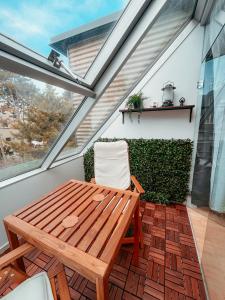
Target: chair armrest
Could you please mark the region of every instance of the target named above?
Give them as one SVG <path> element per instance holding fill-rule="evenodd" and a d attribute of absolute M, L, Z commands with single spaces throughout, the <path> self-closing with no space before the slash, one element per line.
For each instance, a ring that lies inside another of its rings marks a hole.
<path fill-rule="evenodd" d="M 131 180 L 134 185 L 137 192 L 141 194 L 144 194 L 145 192 L 138 180 L 137 180 L 135 176 L 131 176 Z"/>
<path fill-rule="evenodd" d="M 0 270 L 7 266 L 17 259 L 21 257 L 27 253 L 34 249 L 34 248 L 35 247 L 28 243 L 26 243 L 22 245 L 13 250 L 6 254 L 1 257 L 0 258 Z"/>

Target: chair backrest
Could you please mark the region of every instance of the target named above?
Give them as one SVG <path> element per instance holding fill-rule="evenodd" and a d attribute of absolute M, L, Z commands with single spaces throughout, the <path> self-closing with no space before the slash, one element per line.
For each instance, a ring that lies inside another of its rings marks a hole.
<path fill-rule="evenodd" d="M 115 188 L 121 189 L 125 189 L 129 188 L 130 184 L 130 170 L 129 163 L 128 146 L 125 141 L 119 141 L 115 142 L 96 142 L 94 145 L 94 162 L 95 178 L 96 184 L 103 185 Z"/>

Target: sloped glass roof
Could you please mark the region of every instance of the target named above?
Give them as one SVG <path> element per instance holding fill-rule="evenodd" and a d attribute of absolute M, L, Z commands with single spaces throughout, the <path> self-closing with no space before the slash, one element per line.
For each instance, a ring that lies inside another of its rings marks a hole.
<path fill-rule="evenodd" d="M 60 159 L 65 156 L 79 153 L 94 136 L 115 110 L 129 94 L 136 85 L 176 37 L 178 33 L 192 16 L 196 1 L 180 1 L 170 0 L 162 1 L 158 8 L 156 2 L 143 1 L 142 6 L 138 7 L 138 3 L 132 0 L 118 22 L 124 26 L 122 20 L 124 16 L 134 15 L 131 19 L 127 18 L 127 28 L 123 35 L 118 37 L 118 41 L 116 51 L 110 47 L 110 52 L 116 55 L 105 60 L 105 71 L 113 64 L 123 43 L 128 44 L 129 38 L 139 21 L 148 9 L 154 8 L 152 18 L 147 18 L 146 25 L 148 29 L 139 38 L 139 44 L 133 44 L 129 53 L 125 53 L 124 61 L 118 65 L 118 69 L 105 86 L 97 99 L 84 97 L 39 81 L 0 69 L 0 119 L 1 125 L 0 138 L 0 160 L 1 166 L 0 181 L 27 171 L 41 167 L 46 170 L 56 158 Z M 105 21 L 100 20 L 86 26 L 87 31 L 94 30 L 94 26 L 100 27 Z M 74 44 L 70 44 L 67 50 L 72 70 L 73 66 L 74 53 L 70 52 L 70 47 Z M 111 42 L 110 38 L 116 30 L 112 31 L 97 58 L 101 57 L 101 53 Z M 97 80 L 101 81 L 101 77 L 104 72 L 104 65 L 99 72 L 100 76 L 96 75 Z M 84 40 L 84 49 L 91 49 L 89 44 L 85 48 L 85 42 L 89 43 L 89 39 Z M 117 0 L 117 5 L 126 2 Z M 109 35 L 112 27 L 107 28 Z M 135 4 L 139 12 L 133 9 Z M 82 64 L 82 58 L 76 60 Z M 82 34 L 86 34 L 83 26 Z M 95 91 L 95 83 L 91 87 Z M 111 20 L 119 17 L 114 15 Z M 72 124 L 77 120 L 77 126 Z M 18 66 L 23 63 L 17 61 Z M 81 50 L 78 55 L 83 55 Z M 45 69 L 42 73 L 46 76 Z M 92 66 L 93 56 L 90 63 Z M 75 133 L 71 134 L 76 127 Z M 93 107 L 91 103 L 96 103 Z M 46 6 L 52 1 L 47 2 Z"/>
<path fill-rule="evenodd" d="M 120 104 L 129 94 L 142 77 L 151 67 L 153 65 L 190 18 L 191 18 L 195 4 L 195 1 L 174 1 L 172 0 L 167 2 L 160 14 L 156 19 L 154 23 L 150 28 L 143 39 L 134 52 L 98 101 L 79 126 L 69 142 L 74 141 L 76 146 L 70 147 L 68 143 L 64 148 L 59 158 L 70 153 L 79 153 L 101 127 Z"/>

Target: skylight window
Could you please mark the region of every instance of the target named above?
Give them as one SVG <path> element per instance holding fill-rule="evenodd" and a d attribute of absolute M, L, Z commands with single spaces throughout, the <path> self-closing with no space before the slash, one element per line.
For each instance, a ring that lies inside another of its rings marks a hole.
<path fill-rule="evenodd" d="M 156 61 L 161 54 L 176 36 L 190 18 L 191 18 L 195 4 L 195 1 L 176 1 L 172 0 L 168 1 L 155 21 L 148 31 L 143 39 L 134 52 L 95 105 L 87 115 L 71 138 L 76 141 L 76 147 L 71 147 L 67 144 L 59 157 L 60 158 L 73 152 L 77 153 L 83 149 L 84 147 L 109 117 L 129 94 L 142 77 Z"/>
<path fill-rule="evenodd" d="M 0 180 L 4 180 L 40 167 L 70 120 L 84 96 L 73 93 L 56 86 L 62 86 L 63 78 L 59 81 L 56 76 L 49 79 L 49 83 L 56 81 L 56 85 L 45 84 L 45 70 L 38 74 L 35 69 L 30 72 L 10 61 L 10 68 L 5 59 L 0 71 Z M 97 22 L 99 26 L 98 33 L 101 39 L 94 52 L 90 52 L 89 63 L 91 63 L 112 28 L 115 24 L 120 14 L 115 12 L 121 11 L 128 1 L 118 0 L 111 2 L 103 0 L 95 1 L 89 0 L 80 2 L 76 0 L 67 1 L 39 0 L 31 2 L 10 0 L 10 1 L 0 3 L 0 24 L 2 33 L 20 43 L 20 45 L 9 39 L 9 45 L 12 41 L 16 51 L 17 44 L 21 50 L 24 45 L 48 58 L 51 48 L 49 44 L 51 38 L 66 31 L 76 28 L 91 26 Z M 68 144 L 69 147 L 76 148 L 76 140 L 71 138 Z M 66 56 L 69 52 L 69 46 L 66 52 L 54 47 Z M 36 54 L 28 51 L 31 56 Z M 45 63 L 48 68 L 47 61 L 39 63 Z M 25 77 L 28 73 L 32 77 Z M 73 68 L 72 62 L 70 67 L 76 72 Z M 113 13 L 113 17 L 107 17 Z M 64 61 L 68 59 L 61 57 Z M 3 53 L 6 54 L 3 46 Z M 23 47 L 26 53 L 27 48 Z M 41 55 L 37 58 L 41 60 Z M 71 89 L 72 82 L 69 83 Z M 106 20 L 103 18 L 107 15 Z"/>
<path fill-rule="evenodd" d="M 49 61 L 41 61 L 40 57 L 33 59 L 34 52 L 30 51 L 30 62 L 27 66 L 26 53 L 27 49 L 20 46 L 25 52 L 17 58 L 17 46 L 10 46 L 2 51 L 3 63 L 2 67 L 8 70 L 0 69 L 0 93 L 1 115 L 0 163 L 1 163 L 0 179 L 3 180 L 24 172 L 41 167 L 44 169 L 49 167 L 53 163 L 57 156 L 76 154 L 80 152 L 119 105 L 128 96 L 132 89 L 157 60 L 180 30 L 192 16 L 195 1 L 181 1 L 169 0 L 156 8 L 156 1 L 152 6 L 147 2 L 141 5 L 138 12 L 134 9 L 136 2 L 130 2 L 125 12 L 119 20 L 117 27 L 112 31 L 121 13 L 109 14 L 125 5 L 127 1 L 117 0 L 111 4 L 107 1 L 94 1 L 92 9 L 90 0 L 79 3 L 75 0 L 68 2 L 49 1 L 45 2 L 41 0 L 28 4 L 26 9 L 33 5 L 38 13 L 37 3 L 49 12 L 52 5 L 52 23 L 46 27 L 46 39 L 56 31 L 60 33 L 59 27 L 63 17 L 62 13 L 68 10 L 69 5 L 77 5 L 83 12 L 83 6 L 88 4 L 90 9 L 86 11 L 81 20 L 76 20 L 78 26 L 70 31 L 52 38 L 51 46 L 63 54 L 68 55 L 70 66 L 74 72 L 84 76 L 98 53 L 94 66 L 107 50 L 110 55 L 106 56 L 105 66 L 100 67 L 97 71 L 100 75 L 90 80 L 89 75 L 92 69 L 90 69 L 84 81 L 68 82 L 67 77 L 52 66 Z M 14 5 L 12 1 L 0 5 L 2 17 L 0 22 L 5 32 L 34 49 L 48 56 L 50 48 L 45 46 L 45 39 L 37 44 L 40 49 L 35 48 L 37 40 L 41 38 L 38 33 L 30 35 L 25 43 L 26 34 L 21 34 L 21 24 L 4 24 L 4 14 L 11 9 L 18 9 L 17 17 L 24 13 L 18 8 L 24 8 L 24 0 Z M 105 81 L 100 92 L 96 87 L 107 69 L 120 54 L 120 49 L 127 50 L 127 45 L 129 52 L 123 51 L 123 57 L 115 69 L 114 74 Z M 144 19 L 146 24 L 137 36 L 137 42 L 133 42 L 130 36 Z M 68 18 L 62 26 L 71 25 L 74 16 L 78 19 L 79 8 L 76 13 L 72 10 L 68 14 Z M 145 10 L 154 7 L 151 19 L 142 18 L 142 14 L 146 16 Z M 111 31 L 112 32 L 103 49 L 99 50 Z M 120 37 L 119 31 L 124 25 L 125 21 L 127 25 Z M 81 93 L 87 97 L 69 92 L 65 89 Z M 29 74 L 29 78 L 8 71 L 15 71 L 26 76 Z M 65 144 L 74 129 L 75 131 L 67 144 Z M 34 22 L 30 19 L 32 32 L 36 18 Z M 10 47 L 16 50 L 9 53 L 7 51 Z M 117 40 L 114 50 L 112 43 Z M 96 38 L 99 47 L 95 47 Z M 55 85 L 44 84 L 45 81 Z M 17 30 L 11 31 L 18 25 Z M 53 31 L 52 25 L 56 24 Z M 55 86 L 65 87 L 63 89 Z M 59 154 L 64 145 L 63 151 Z M 12 55 L 9 59 L 8 54 Z"/>
<path fill-rule="evenodd" d="M 111 12 L 106 15 L 102 16 L 100 12 L 98 16 L 94 21 L 88 22 L 82 26 L 74 27 L 74 29 L 68 31 L 60 34 L 51 38 L 50 46 L 64 55 L 68 57 L 70 66 L 73 71 L 80 76 L 84 77 L 105 41 L 118 20 L 127 1 L 121 1 L 121 3 L 116 4 L 116 2 L 110 4 L 111 8 L 107 10 Z M 112 13 L 111 9 L 115 6 L 115 3 L 119 10 Z"/>
<path fill-rule="evenodd" d="M 49 45 L 50 41 L 53 37 L 68 31 L 73 31 L 74 29 L 96 20 L 105 16 L 116 12 L 124 8 L 127 1 L 121 0 L 110 1 L 102 0 L 93 1 L 91 0 L 80 1 L 76 0 L 63 1 L 53 0 L 41 0 L 29 1 L 23 0 L 19 1 L 9 0 L 9 1 L 0 1 L 0 32 L 14 39 L 18 42 L 47 57 L 51 49 Z M 66 60 L 67 53 L 63 51 L 59 51 L 65 55 L 64 60 Z"/>

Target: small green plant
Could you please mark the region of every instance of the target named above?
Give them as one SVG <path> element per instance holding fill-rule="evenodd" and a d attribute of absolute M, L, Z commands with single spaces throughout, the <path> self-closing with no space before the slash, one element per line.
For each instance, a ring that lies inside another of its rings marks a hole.
<path fill-rule="evenodd" d="M 142 110 L 143 108 L 143 102 L 145 99 L 145 97 L 143 97 L 143 93 L 137 93 L 139 94 L 134 94 L 129 97 L 127 102 L 126 104 L 129 110 L 133 109 Z"/>

